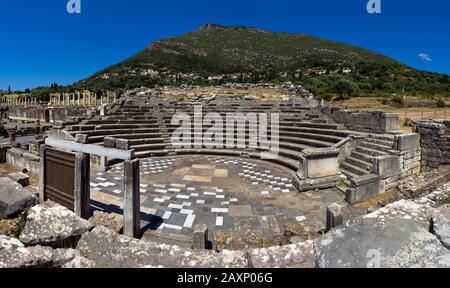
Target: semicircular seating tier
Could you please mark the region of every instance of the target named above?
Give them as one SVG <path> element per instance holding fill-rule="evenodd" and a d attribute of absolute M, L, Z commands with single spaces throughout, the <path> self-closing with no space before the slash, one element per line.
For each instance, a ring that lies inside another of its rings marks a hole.
<path fill-rule="evenodd" d="M 208 125 L 194 118 L 194 106 L 200 103 L 165 101 L 147 101 L 140 99 L 138 103 L 130 101 L 117 105 L 108 111 L 105 116 L 83 121 L 78 124 L 68 127 L 68 131 L 73 137 L 77 134 L 84 134 L 89 136 L 89 143 L 100 145 L 104 145 L 105 137 L 110 137 L 128 140 L 129 148 L 134 150 L 137 157 L 142 158 L 157 156 L 184 154 L 203 154 L 226 155 L 253 158 L 260 158 L 262 152 L 266 151 L 270 143 L 271 127 L 271 113 L 279 113 L 279 147 L 277 156 L 268 160 L 282 165 L 296 171 L 299 166 L 299 156 L 302 151 L 309 148 L 323 148 L 332 147 L 347 137 L 351 133 L 343 130 L 343 126 L 335 123 L 317 109 L 293 102 L 287 101 L 272 103 L 249 101 L 212 102 L 202 103 L 203 118 L 208 112 L 211 119 L 219 118 L 223 120 L 223 128 L 227 126 L 226 121 L 227 113 L 243 113 L 247 115 L 251 114 L 268 113 L 267 135 L 269 136 L 267 140 L 258 139 L 255 146 L 249 147 L 249 139 L 257 133 L 257 122 L 243 124 L 237 120 L 233 125 L 234 142 L 233 148 L 227 148 L 231 140 L 224 135 L 222 145 L 211 146 L 206 140 L 199 147 L 193 145 L 196 140 L 207 131 L 214 131 L 215 120 Z M 190 146 L 179 147 L 171 142 L 174 131 L 180 126 L 170 124 L 176 113 L 183 113 L 191 117 L 190 129 L 191 135 Z M 239 139 L 245 139 L 245 148 L 236 147 Z M 221 139 L 214 138 L 215 143 Z"/>

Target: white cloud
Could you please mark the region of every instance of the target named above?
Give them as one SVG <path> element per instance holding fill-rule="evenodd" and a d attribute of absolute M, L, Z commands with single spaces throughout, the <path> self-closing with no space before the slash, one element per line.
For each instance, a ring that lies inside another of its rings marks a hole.
<path fill-rule="evenodd" d="M 427 61 L 431 62 L 432 60 L 431 56 L 429 54 L 425 53 L 421 53 L 419 54 L 418 55 L 418 56 L 421 60 L 426 61 Z"/>

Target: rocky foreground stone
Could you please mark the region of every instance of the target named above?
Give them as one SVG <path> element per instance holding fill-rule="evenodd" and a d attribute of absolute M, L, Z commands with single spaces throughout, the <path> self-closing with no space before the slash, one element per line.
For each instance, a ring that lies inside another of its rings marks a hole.
<path fill-rule="evenodd" d="M 450 206 L 448 205 L 447 205 L 434 213 L 433 218 L 433 229 L 435 234 L 441 242 L 446 248 L 450 249 Z"/>
<path fill-rule="evenodd" d="M 38 202 L 38 198 L 27 188 L 16 182 L 8 177 L 0 177 L 0 217 L 7 218 L 17 215 L 25 211 L 34 205 Z"/>
<path fill-rule="evenodd" d="M 82 236 L 78 244 L 77 249 L 81 255 L 94 262 L 96 267 L 116 267 L 121 268 L 128 267 L 132 268 L 155 267 L 176 267 L 215 268 L 219 267 L 228 268 L 232 267 L 239 268 L 248 267 L 248 261 L 246 253 L 242 251 L 232 251 L 224 250 L 218 253 L 213 251 L 184 249 L 177 246 L 141 241 L 127 236 L 121 235 L 105 227 L 99 226 Z"/>
<path fill-rule="evenodd" d="M 188 249 L 177 246 L 135 239 L 118 233 L 104 226 L 105 225 L 116 230 L 120 228 L 118 217 L 99 214 L 91 220 L 94 224 L 78 217 L 71 211 L 55 203 L 48 202 L 32 207 L 27 213 L 25 226 L 18 239 L 2 235 L 0 239 L 0 268 L 13 267 L 54 267 L 73 268 L 106 267 L 133 267 L 137 268 L 154 267 L 173 267 L 194 268 L 209 267 L 240 268 L 250 267 L 259 268 L 285 267 L 296 268 L 331 267 L 450 267 L 450 206 L 445 204 L 450 200 L 450 185 L 448 184 L 428 195 L 415 201 L 409 200 L 401 200 L 390 204 L 374 212 L 347 222 L 335 228 L 314 241 L 303 241 L 289 245 L 258 249 L 228 250 L 217 251 Z"/>
<path fill-rule="evenodd" d="M 50 247 L 39 246 L 27 247 L 17 239 L 1 235 L 0 236 L 0 268 L 22 268 L 45 267 L 62 267 L 65 265 L 68 267 L 89 267 L 93 265 L 88 260 L 81 257 L 78 251 L 73 249 L 54 249 Z"/>
<path fill-rule="evenodd" d="M 53 202 L 48 201 L 42 204 L 37 205 L 30 209 L 27 215 L 25 227 L 20 235 L 19 240 L 27 246 L 38 245 L 50 246 L 56 248 L 62 248 L 73 247 L 81 236 L 94 227 L 90 222 L 79 217 L 74 213 L 68 209 Z"/>
<path fill-rule="evenodd" d="M 450 267 L 450 250 L 444 247 L 437 237 L 430 232 L 430 218 L 432 213 L 440 213 L 430 206 L 418 204 L 412 201 L 400 200 L 372 213 L 349 222 L 344 225 L 333 230 L 314 242 L 318 267 L 324 268 L 333 267 L 356 267 L 360 268 L 381 267 L 395 268 L 404 267 L 419 267 L 423 268 L 436 267 Z M 447 224 L 450 219 L 446 218 Z"/>

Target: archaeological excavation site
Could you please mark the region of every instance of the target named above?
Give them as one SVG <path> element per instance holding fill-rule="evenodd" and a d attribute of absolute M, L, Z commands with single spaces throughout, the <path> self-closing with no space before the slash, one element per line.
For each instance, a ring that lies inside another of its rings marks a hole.
<path fill-rule="evenodd" d="M 122 93 L 82 91 L 52 94 L 49 101 L 2 99 L 0 134 L 0 267 L 87 268 L 108 267 L 131 268 L 170 267 L 187 268 L 407 268 L 450 267 L 450 120 L 414 119 L 409 128 L 402 127 L 399 114 L 376 110 L 345 109 L 316 97 L 302 86 L 294 84 L 255 84 L 235 83 L 204 87 L 189 85 L 131 89 Z"/>

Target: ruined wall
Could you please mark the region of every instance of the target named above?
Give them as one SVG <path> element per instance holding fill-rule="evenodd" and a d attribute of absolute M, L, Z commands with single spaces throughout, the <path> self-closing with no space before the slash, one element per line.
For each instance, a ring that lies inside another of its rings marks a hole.
<path fill-rule="evenodd" d="M 422 167 L 436 168 L 442 165 L 446 165 L 450 164 L 450 121 L 428 120 L 417 120 L 413 122 L 413 131 L 420 134 L 421 138 L 420 142 L 422 150 Z"/>
<path fill-rule="evenodd" d="M 357 131 L 373 132 L 380 133 L 384 133 L 392 131 L 399 130 L 399 115 L 395 113 L 387 113 L 383 111 L 362 111 L 362 112 L 350 110 L 344 110 L 338 107 L 323 107 L 322 112 L 333 119 L 336 123 L 345 125 L 349 129 Z"/>
<path fill-rule="evenodd" d="M 39 174 L 39 156 L 33 154 L 26 150 L 16 148 L 12 148 L 7 150 L 6 155 L 6 162 L 15 166 L 22 169 L 24 168 L 31 172 L 35 174 Z"/>
<path fill-rule="evenodd" d="M 70 117 L 82 116 L 84 114 L 86 109 L 81 107 L 73 107 L 69 108 L 61 107 L 48 108 L 44 107 L 15 107 L 8 110 L 8 115 L 9 119 L 19 121 L 33 122 L 37 120 L 44 123 L 48 122 L 53 123 L 57 121 L 63 121 Z"/>

